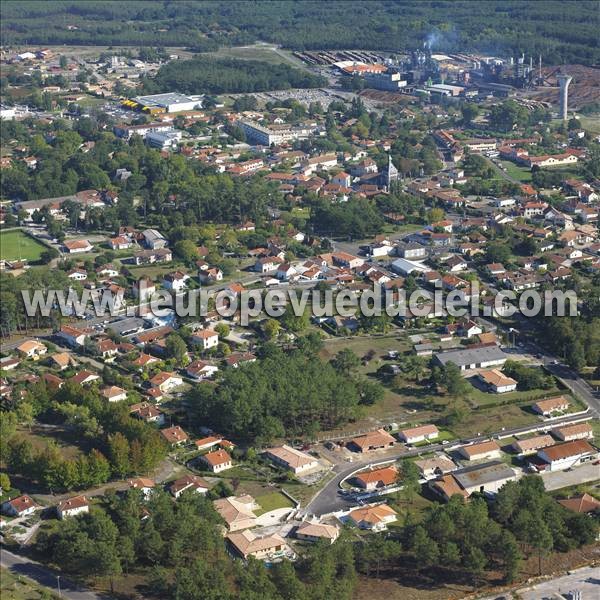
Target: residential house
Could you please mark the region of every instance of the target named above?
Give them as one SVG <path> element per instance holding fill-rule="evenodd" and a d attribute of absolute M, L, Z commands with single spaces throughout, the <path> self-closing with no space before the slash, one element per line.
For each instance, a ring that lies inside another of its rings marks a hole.
<path fill-rule="evenodd" d="M 442 455 L 431 458 L 422 459 L 414 461 L 422 477 L 429 479 L 433 477 L 437 477 L 456 470 L 458 469 L 457 465 L 449 458 L 443 455 Z"/>
<path fill-rule="evenodd" d="M 188 474 L 172 482 L 169 486 L 169 491 L 177 500 L 184 492 L 188 491 L 202 494 L 206 494 L 210 488 L 209 484 L 202 478 L 197 476 Z"/>
<path fill-rule="evenodd" d="M 201 380 L 208 379 L 212 378 L 218 370 L 218 367 L 204 361 L 200 360 L 195 360 L 186 367 L 185 371 L 188 376 L 194 379 Z"/>
<path fill-rule="evenodd" d="M 191 279 L 189 275 L 180 271 L 174 271 L 176 272 L 169 273 L 164 276 L 162 283 L 163 287 L 168 290 L 177 293 L 187 288 L 187 282 Z"/>
<path fill-rule="evenodd" d="M 127 398 L 127 391 L 121 387 L 115 386 L 109 386 L 102 389 L 100 393 L 108 402 L 116 402 L 128 399 Z"/>
<path fill-rule="evenodd" d="M 62 325 L 60 331 L 55 335 L 62 340 L 71 347 L 83 346 L 88 336 L 84 331 L 68 325 Z"/>
<path fill-rule="evenodd" d="M 520 455 L 524 455 L 536 453 L 539 450 L 554 445 L 555 443 L 554 439 L 549 434 L 546 434 L 518 440 L 512 443 L 512 449 Z"/>
<path fill-rule="evenodd" d="M 159 408 L 154 405 L 147 402 L 142 402 L 130 406 L 130 414 L 135 417 L 148 423 L 153 423 L 159 426 L 165 425 L 165 415 Z"/>
<path fill-rule="evenodd" d="M 89 513 L 89 503 L 87 499 L 84 495 L 79 495 L 60 502 L 56 507 L 57 517 L 62 520 L 68 517 L 76 516 L 85 513 Z"/>
<path fill-rule="evenodd" d="M 228 531 L 233 532 L 251 528 L 256 525 L 256 515 L 254 511 L 260 508 L 252 496 L 247 494 L 239 496 L 232 496 L 218 499 L 213 501 L 213 505 L 226 524 Z"/>
<path fill-rule="evenodd" d="M 91 252 L 93 250 L 93 246 L 86 240 L 73 240 L 69 241 L 63 241 L 63 247 L 66 253 L 72 254 L 79 253 Z"/>
<path fill-rule="evenodd" d="M 72 377 L 71 377 L 70 381 L 79 385 L 86 385 L 100 380 L 100 376 L 90 371 L 84 369 L 76 374 Z"/>
<path fill-rule="evenodd" d="M 171 372 L 158 372 L 150 381 L 151 385 L 158 388 L 162 393 L 167 393 L 173 389 L 178 387 L 183 384 L 183 379 L 175 373 Z"/>
<path fill-rule="evenodd" d="M 294 534 L 296 538 L 303 541 L 316 542 L 324 539 L 332 545 L 339 536 L 340 531 L 337 526 L 308 521 L 304 521 L 301 525 L 298 526 Z"/>
<path fill-rule="evenodd" d="M 155 481 L 151 479 L 143 477 L 139 477 L 137 478 L 128 480 L 129 488 L 132 489 L 139 490 L 142 494 L 145 500 L 149 499 L 156 485 Z"/>
<path fill-rule="evenodd" d="M 264 454 L 266 458 L 283 468 L 292 472 L 297 475 L 305 473 L 314 469 L 319 466 L 318 460 L 310 455 L 295 449 L 287 445 L 283 445 L 279 447 L 273 447 L 265 450 Z"/>
<path fill-rule="evenodd" d="M 386 504 L 379 504 L 358 508 L 351 511 L 348 515 L 348 520 L 353 524 L 361 529 L 377 532 L 386 530 L 388 524 L 395 522 L 397 519 L 397 515 L 396 511 Z"/>
<path fill-rule="evenodd" d="M 584 494 L 577 495 L 570 498 L 558 500 L 559 504 L 572 511 L 579 513 L 583 513 L 587 514 L 600 512 L 600 501 L 588 493 L 582 493 Z"/>
<path fill-rule="evenodd" d="M 412 444 L 428 440 L 436 439 L 439 435 L 439 429 L 434 425 L 429 424 L 406 429 L 399 431 L 398 438 L 402 441 L 406 443 Z"/>
<path fill-rule="evenodd" d="M 222 441 L 222 437 L 213 436 L 209 436 L 204 438 L 199 439 L 194 442 L 196 446 L 197 450 L 203 451 L 204 450 L 210 450 L 214 448 L 219 445 Z"/>
<path fill-rule="evenodd" d="M 246 560 L 250 557 L 260 560 L 282 556 L 285 552 L 287 547 L 283 538 L 277 534 L 267 535 L 261 537 L 247 529 L 243 531 L 229 533 L 226 537 L 227 542 L 233 553 Z"/>
<path fill-rule="evenodd" d="M 349 441 L 347 445 L 352 450 L 359 452 L 365 452 L 390 447 L 394 446 L 396 442 L 396 439 L 383 429 L 379 429 L 357 437 Z"/>
<path fill-rule="evenodd" d="M 472 460 L 497 459 L 501 457 L 501 450 L 498 444 L 494 440 L 471 444 L 461 447 L 458 451 L 461 456 L 470 461 Z"/>
<path fill-rule="evenodd" d="M 353 481 L 357 486 L 369 491 L 392 485 L 398 481 L 398 471 L 394 466 L 390 466 L 362 472 L 353 477 Z"/>
<path fill-rule="evenodd" d="M 37 361 L 41 357 L 46 354 L 48 350 L 46 346 L 40 342 L 36 340 L 27 340 L 19 345 L 16 349 L 19 354 L 23 357 Z"/>
<path fill-rule="evenodd" d="M 560 396 L 539 401 L 532 405 L 532 409 L 537 413 L 544 416 L 550 416 L 555 413 L 566 411 L 570 405 L 569 400 L 563 396 Z"/>
<path fill-rule="evenodd" d="M 503 393 L 515 391 L 517 387 L 517 381 L 505 375 L 498 369 L 482 370 L 478 373 L 478 377 L 487 388 L 494 393 Z"/>
<path fill-rule="evenodd" d="M 568 425 L 554 429 L 551 433 L 558 439 L 562 441 L 571 441 L 578 440 L 593 439 L 594 435 L 592 427 L 589 423 L 576 423 L 578 424 Z"/>
<path fill-rule="evenodd" d="M 217 346 L 219 341 L 219 336 L 215 331 L 208 329 L 196 330 L 191 337 L 191 343 L 201 347 L 202 351 L 206 351 Z"/>
<path fill-rule="evenodd" d="M 233 465 L 231 456 L 223 449 L 219 449 L 200 456 L 199 460 L 203 463 L 214 473 L 218 473 L 233 467 Z"/>
<path fill-rule="evenodd" d="M 9 516 L 18 517 L 26 516 L 33 513 L 38 507 L 31 497 L 27 495 L 22 495 L 10 500 L 5 501 L 1 506 L 3 512 Z"/>
<path fill-rule="evenodd" d="M 180 426 L 173 426 L 160 430 L 160 432 L 166 441 L 172 446 L 177 446 L 186 442 L 190 439 L 187 434 Z"/>

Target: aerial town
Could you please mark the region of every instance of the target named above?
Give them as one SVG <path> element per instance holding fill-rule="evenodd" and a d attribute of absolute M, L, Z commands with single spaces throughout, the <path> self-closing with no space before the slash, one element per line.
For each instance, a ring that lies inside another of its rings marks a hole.
<path fill-rule="evenodd" d="M 105 30 L 95 12 L 22 10 L 15 1 L 3 5 L 0 93 L 0 424 L 0 536 L 3 598 L 56 598 L 324 600 L 328 599 L 591 598 L 597 593 L 600 527 L 600 63 L 585 35 L 560 61 L 535 47 L 490 52 L 484 44 L 462 47 L 441 28 L 395 47 L 329 38 L 304 44 L 242 37 L 216 13 L 193 12 L 193 23 L 206 23 L 195 47 L 180 13 L 164 16 L 161 2 L 116 3 L 90 2 L 108 15 Z M 401 309 L 371 314 L 363 307 L 384 297 Z M 293 3 L 257 2 L 257 19 Z M 264 309 L 277 294 L 293 298 L 277 314 Z M 206 300 L 201 312 L 181 310 L 198 293 Z M 150 42 L 143 22 L 153 23 L 165 41 Z M 321 293 L 334 299 L 333 313 L 320 308 Z M 356 300 L 350 312 L 337 308 L 344 297 Z M 116 24 L 120 18 L 137 24 L 129 33 Z M 447 306 L 456 299 L 467 309 L 458 315 Z M 318 292 L 298 309 L 295 297 Z M 169 37 L 169 18 L 182 39 Z M 158 295 L 168 306 L 156 311 Z"/>

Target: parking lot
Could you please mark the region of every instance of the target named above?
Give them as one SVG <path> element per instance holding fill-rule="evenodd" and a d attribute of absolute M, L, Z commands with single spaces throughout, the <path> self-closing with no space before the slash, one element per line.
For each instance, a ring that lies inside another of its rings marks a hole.
<path fill-rule="evenodd" d="M 568 471 L 561 471 L 542 473 L 542 477 L 547 490 L 553 490 L 576 485 L 583 483 L 600 479 L 600 465 L 590 463 L 576 467 Z"/>

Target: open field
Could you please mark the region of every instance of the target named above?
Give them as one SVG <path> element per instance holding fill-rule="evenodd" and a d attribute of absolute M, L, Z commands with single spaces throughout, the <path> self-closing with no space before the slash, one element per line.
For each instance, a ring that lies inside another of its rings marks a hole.
<path fill-rule="evenodd" d="M 0 571 L 0 597 L 7 600 L 50 600 L 59 597 L 47 588 L 38 585 L 29 579 L 23 576 L 17 575 L 7 569 L 3 568 Z"/>
<path fill-rule="evenodd" d="M 26 260 L 30 262 L 39 260 L 42 252 L 46 249 L 44 245 L 24 233 L 20 230 L 12 230 L 0 233 L 0 258 L 6 260 Z"/>
<path fill-rule="evenodd" d="M 531 171 L 525 167 L 521 167 L 516 165 L 510 161 L 501 161 L 502 165 L 506 168 L 506 174 L 518 180 L 525 183 L 532 181 Z"/>
<path fill-rule="evenodd" d="M 255 44 L 255 45 L 235 47 L 221 47 L 218 51 L 204 54 L 208 56 L 218 58 L 230 58 L 246 60 L 256 60 L 266 62 L 273 64 L 285 64 L 300 68 L 306 69 L 306 65 L 302 62 L 286 51 L 278 48 L 276 46 L 263 44 Z"/>
<path fill-rule="evenodd" d="M 579 119 L 581 123 L 583 129 L 591 133 L 600 134 L 600 115 L 595 115 L 591 116 L 580 116 Z"/>

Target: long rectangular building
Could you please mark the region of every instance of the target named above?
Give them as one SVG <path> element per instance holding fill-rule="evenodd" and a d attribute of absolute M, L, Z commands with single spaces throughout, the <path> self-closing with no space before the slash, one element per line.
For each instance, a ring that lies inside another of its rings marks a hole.
<path fill-rule="evenodd" d="M 507 356 L 499 347 L 495 345 L 485 346 L 469 349 L 470 348 L 451 350 L 439 353 L 435 356 L 435 360 L 444 367 L 447 363 L 452 362 L 458 366 L 461 370 L 465 370 L 479 368 L 484 368 L 503 365 L 507 361 Z"/>
<path fill-rule="evenodd" d="M 315 133 L 316 127 L 308 125 L 293 126 L 285 125 L 272 125 L 267 127 L 253 121 L 247 120 L 237 120 L 236 125 L 241 128 L 244 132 L 248 141 L 255 144 L 269 146 L 273 144 L 277 145 L 287 141 L 298 139 L 304 139 Z"/>

